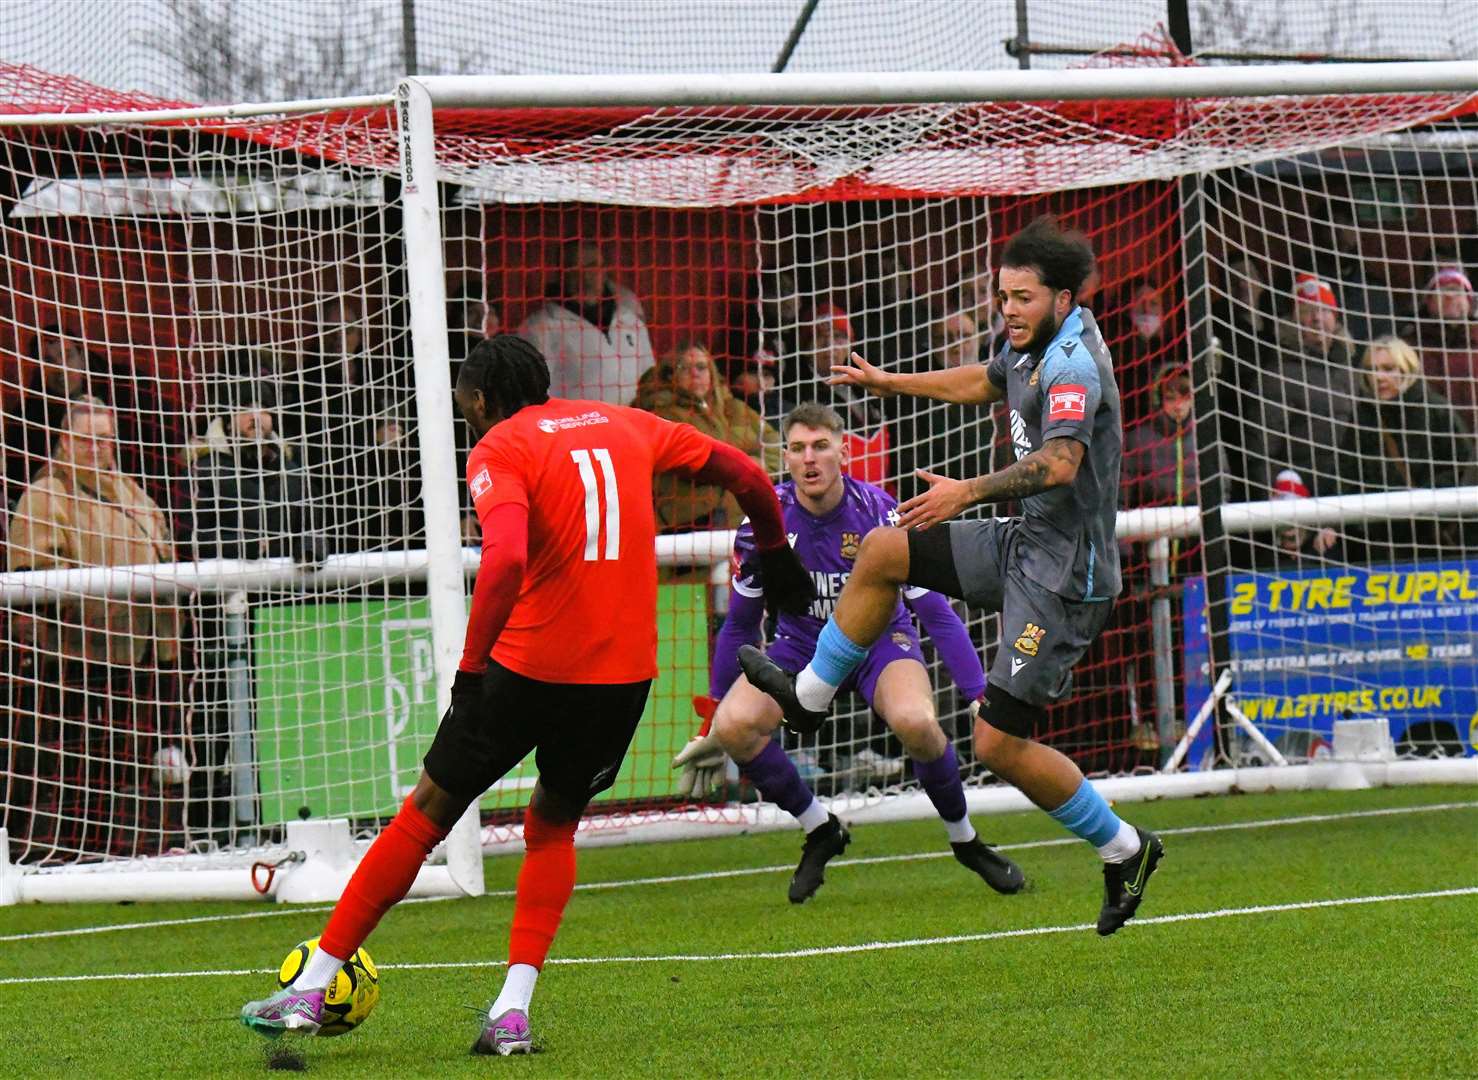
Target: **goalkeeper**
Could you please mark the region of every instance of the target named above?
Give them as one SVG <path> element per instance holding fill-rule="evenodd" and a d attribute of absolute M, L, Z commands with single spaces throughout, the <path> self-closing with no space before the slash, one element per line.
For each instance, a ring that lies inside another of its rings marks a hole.
<path fill-rule="evenodd" d="M 806 831 L 801 860 L 788 888 L 791 903 L 803 903 L 821 887 L 826 863 L 845 849 L 851 838 L 836 816 L 825 811 L 773 736 L 783 717 L 778 705 L 739 674 L 738 648 L 759 642 L 764 614 L 763 583 L 748 522 L 737 537 L 730 611 L 715 646 L 709 699 L 698 699 L 699 711 L 713 722 L 678 755 L 673 765 L 685 769 L 679 792 L 702 797 L 723 774 L 726 752 L 764 797 L 795 817 Z M 844 476 L 843 423 L 831 408 L 804 403 L 785 419 L 785 457 L 791 480 L 778 488 L 787 533 L 799 559 L 816 581 L 818 598 L 806 614 L 780 614 L 769 657 L 792 672 L 803 667 L 849 573 L 863 536 L 873 528 L 896 520 L 896 501 L 878 487 Z M 890 624 L 844 686 L 859 691 L 899 738 L 912 761 L 914 774 L 943 819 L 956 859 L 1001 893 L 1015 893 L 1025 884 L 1020 868 L 979 840 L 969 819 L 955 751 L 936 719 L 932 687 L 922 660 L 919 638 L 905 606 L 895 601 Z M 966 629 L 944 596 L 921 588 L 905 590 L 904 597 L 933 641 L 958 688 L 974 703 L 984 691 L 984 670 Z"/>

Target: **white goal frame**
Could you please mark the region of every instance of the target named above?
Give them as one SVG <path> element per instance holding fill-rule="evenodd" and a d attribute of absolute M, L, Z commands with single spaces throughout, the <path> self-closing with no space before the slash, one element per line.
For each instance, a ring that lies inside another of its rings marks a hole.
<path fill-rule="evenodd" d="M 448 368 L 444 254 L 435 134 L 437 109 L 635 106 L 841 105 L 1296 95 L 1478 92 L 1478 63 L 1458 62 L 989 72 L 553 77 L 421 77 L 404 79 L 391 95 L 148 112 L 0 116 L 0 126 L 29 127 L 282 116 L 347 107 L 393 106 L 398 128 L 406 274 L 410 305 L 427 550 L 342 558 L 310 570 L 279 560 L 101 568 L 0 575 L 0 590 L 7 602 L 38 596 L 156 594 L 181 589 L 231 593 L 270 582 L 305 587 L 393 573 L 426 580 L 440 708 L 446 707 L 465 628 L 465 574 L 476 566 L 476 552 L 461 549 Z M 286 843 L 268 850 L 217 856 L 176 856 L 39 870 L 10 864 L 0 829 L 0 901 L 259 898 L 242 861 L 297 858 L 281 867 L 270 895 L 281 901 L 336 898 L 361 851 L 350 839 L 346 822 L 289 825 Z M 1113 798 L 1131 800 L 1225 792 L 1427 782 L 1478 782 L 1478 757 L 1437 761 L 1366 761 L 1119 778 L 1097 782 Z M 1478 488 L 1227 505 L 1220 512 L 1227 532 L 1261 532 L 1292 523 L 1309 525 L 1402 517 L 1415 512 L 1478 513 Z M 418 895 L 478 895 L 484 891 L 481 855 L 517 844 L 522 830 L 481 831 L 474 803 L 417 882 Z M 638 828 L 581 828 L 582 844 L 704 836 L 783 825 L 773 806 L 738 810 L 720 824 L 700 814 L 671 815 Z M 1120 513 L 1119 536 L 1146 539 L 1191 535 L 1200 530 L 1196 507 Z M 726 561 L 732 533 L 659 538 L 658 558 L 675 562 Z M 922 795 L 882 795 L 846 809 L 858 821 L 926 816 L 933 812 Z M 971 790 L 972 813 L 1025 809 L 1025 799 L 1010 789 Z"/>

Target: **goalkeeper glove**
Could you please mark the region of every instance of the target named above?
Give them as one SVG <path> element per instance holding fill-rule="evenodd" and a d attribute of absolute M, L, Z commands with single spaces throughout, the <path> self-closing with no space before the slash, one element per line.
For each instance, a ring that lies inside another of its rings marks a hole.
<path fill-rule="evenodd" d="M 816 599 L 815 582 L 788 543 L 758 554 L 765 601 L 773 610 L 796 614 L 804 614 Z"/>
<path fill-rule="evenodd" d="M 672 767 L 683 770 L 677 786 L 677 795 L 683 798 L 703 799 L 725 782 L 728 758 L 716 735 L 710 731 L 717 701 L 709 696 L 693 696 L 694 710 L 703 721 L 698 734 L 673 758 Z"/>

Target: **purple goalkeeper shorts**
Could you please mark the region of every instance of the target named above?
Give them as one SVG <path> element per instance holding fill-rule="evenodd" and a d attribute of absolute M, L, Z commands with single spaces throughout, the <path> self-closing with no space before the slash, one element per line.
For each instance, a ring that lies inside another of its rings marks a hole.
<path fill-rule="evenodd" d="M 922 664 L 924 660 L 919 639 L 911 624 L 894 623 L 870 649 L 861 663 L 839 687 L 838 693 L 856 692 L 860 694 L 871 708 L 877 681 L 887 665 L 899 660 L 912 660 Z M 767 655 L 781 668 L 792 674 L 799 672 L 810 661 L 816 650 L 816 642 L 811 639 L 781 635 L 767 647 Z"/>

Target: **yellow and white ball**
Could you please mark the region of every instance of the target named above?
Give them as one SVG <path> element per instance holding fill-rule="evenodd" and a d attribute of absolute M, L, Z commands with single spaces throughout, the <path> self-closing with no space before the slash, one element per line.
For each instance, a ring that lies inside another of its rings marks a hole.
<path fill-rule="evenodd" d="M 365 949 L 361 948 L 348 959 L 327 988 L 322 1024 L 317 1033 L 321 1036 L 338 1036 L 354 1030 L 368 1017 L 378 1002 L 380 994 L 377 968 Z M 318 946 L 320 940 L 316 937 L 300 943 L 287 955 L 280 968 L 278 979 L 280 987 L 287 988 L 297 978 Z"/>

